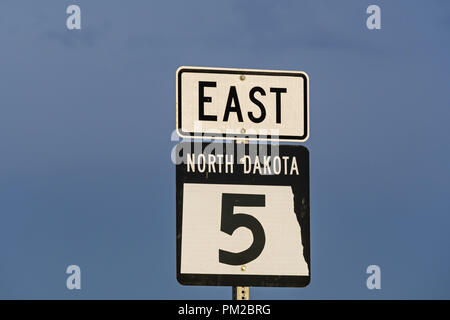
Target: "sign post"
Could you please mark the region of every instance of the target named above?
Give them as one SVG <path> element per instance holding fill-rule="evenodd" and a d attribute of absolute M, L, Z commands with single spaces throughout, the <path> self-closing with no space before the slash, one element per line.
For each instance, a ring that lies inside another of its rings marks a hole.
<path fill-rule="evenodd" d="M 233 287 L 232 288 L 232 296 L 233 300 L 248 300 L 250 299 L 249 294 L 249 287 L 245 287 L 235 286 Z"/>

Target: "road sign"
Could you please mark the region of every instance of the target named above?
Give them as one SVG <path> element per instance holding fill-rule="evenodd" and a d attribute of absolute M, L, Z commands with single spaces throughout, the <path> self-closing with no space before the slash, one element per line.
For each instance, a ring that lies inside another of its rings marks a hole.
<path fill-rule="evenodd" d="M 304 146 L 231 143 L 222 144 L 190 143 L 184 142 L 177 145 L 176 186 L 177 232 L 177 279 L 182 284 L 191 285 L 246 286 L 284 286 L 299 287 L 306 286 L 310 279 L 309 190 L 309 152 Z"/>
<path fill-rule="evenodd" d="M 176 95 L 177 103 L 176 129 L 179 135 L 183 137 L 210 139 L 219 137 L 225 139 L 275 140 L 301 142 L 308 140 L 309 130 L 309 90 L 308 77 L 306 73 L 299 71 L 279 71 L 190 67 L 180 67 L 177 71 L 177 91 Z"/>

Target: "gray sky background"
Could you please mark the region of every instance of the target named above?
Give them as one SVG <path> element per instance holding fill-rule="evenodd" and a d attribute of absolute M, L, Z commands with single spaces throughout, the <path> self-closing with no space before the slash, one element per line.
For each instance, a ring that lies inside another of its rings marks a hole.
<path fill-rule="evenodd" d="M 251 288 L 251 299 L 366 299 L 450 298 L 450 142 L 449 124 L 450 114 L 450 1 L 443 1 L 154 1 L 49 1 L 1 0 L 0 5 L 0 298 L 205 299 L 230 299 L 230 287 L 186 287 L 178 284 L 175 275 L 175 168 L 169 157 L 175 143 L 169 139 L 175 126 L 175 70 L 182 65 L 269 69 L 304 70 L 310 75 L 311 129 L 309 142 L 311 169 L 311 243 L 312 283 L 306 288 Z M 65 286 L 67 265 L 78 264 L 82 271 L 82 291 L 68 291 Z M 382 290 L 367 290 L 365 268 L 373 263 L 382 267 Z M 71 4 L 81 5 L 82 31 L 66 30 L 66 7 Z M 366 9 L 371 3 L 381 6 L 382 30 L 373 31 L 366 29 Z"/>

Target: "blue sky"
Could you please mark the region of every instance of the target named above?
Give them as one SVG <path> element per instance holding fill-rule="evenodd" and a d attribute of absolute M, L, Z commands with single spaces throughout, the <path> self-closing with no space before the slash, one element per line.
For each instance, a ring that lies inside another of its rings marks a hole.
<path fill-rule="evenodd" d="M 180 65 L 266 69 L 303 70 L 310 75 L 310 138 L 305 144 L 310 151 L 312 284 L 305 288 L 251 288 L 251 299 L 369 299 L 450 298 L 450 166 L 449 129 L 450 107 L 450 3 L 446 1 L 255 1 L 49 1 L 2 0 L 0 10 L 0 298 L 123 299 L 230 299 L 232 290 L 227 287 L 186 287 L 178 284 L 175 277 L 175 166 L 170 162 L 171 134 L 175 127 L 175 71 Z M 82 267 L 82 290 L 67 291 L 65 268 L 72 263 Z M 373 263 L 382 267 L 382 290 L 367 290 L 365 269 Z M 82 12 L 82 30 L 66 30 L 66 7 L 78 3 Z M 366 29 L 366 9 L 371 3 L 381 6 L 382 30 Z"/>

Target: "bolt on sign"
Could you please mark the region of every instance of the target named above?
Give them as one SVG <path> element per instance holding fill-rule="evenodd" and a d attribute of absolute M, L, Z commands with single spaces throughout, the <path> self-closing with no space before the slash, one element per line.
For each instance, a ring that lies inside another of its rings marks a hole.
<path fill-rule="evenodd" d="M 309 130 L 309 98 L 308 77 L 306 73 L 299 71 L 282 71 L 189 67 L 180 67 L 176 74 L 176 98 L 177 103 L 176 126 L 178 134 L 185 138 L 196 138 L 209 139 L 213 138 L 232 139 L 244 139 L 254 140 L 302 142 L 308 140 Z"/>
<path fill-rule="evenodd" d="M 177 279 L 182 284 L 191 285 L 240 286 L 278 286 L 299 287 L 306 286 L 310 280 L 310 232 L 309 209 L 309 152 L 305 147 L 297 145 L 278 145 L 256 144 L 182 142 L 176 146 L 176 185 Z"/>

